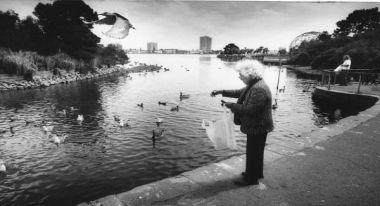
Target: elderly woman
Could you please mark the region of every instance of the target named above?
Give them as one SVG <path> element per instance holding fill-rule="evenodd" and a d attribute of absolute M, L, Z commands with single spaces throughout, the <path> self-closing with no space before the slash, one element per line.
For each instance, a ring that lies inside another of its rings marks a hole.
<path fill-rule="evenodd" d="M 210 94 L 213 96 L 220 94 L 226 97 L 238 98 L 237 103 L 226 102 L 225 106 L 231 109 L 234 114 L 234 123 L 241 126 L 240 129 L 242 133 L 247 134 L 246 155 L 246 169 L 241 178 L 235 181 L 235 184 L 242 186 L 253 185 L 257 185 L 259 179 L 263 178 L 263 170 L 264 148 L 268 132 L 273 131 L 272 109 L 272 99 L 270 90 L 262 77 L 263 69 L 263 65 L 257 61 L 245 61 L 238 64 L 236 67 L 239 73 L 241 80 L 247 85 L 243 88 L 238 90 L 215 90 Z"/>

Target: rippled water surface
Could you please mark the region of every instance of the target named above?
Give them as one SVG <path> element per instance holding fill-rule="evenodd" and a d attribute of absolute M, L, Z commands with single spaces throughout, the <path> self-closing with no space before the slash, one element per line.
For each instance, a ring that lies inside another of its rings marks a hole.
<path fill-rule="evenodd" d="M 64 85 L 58 85 L 43 89 L 10 92 L 0 94 L 0 130 L 5 132 L 0 135 L 0 158 L 5 161 L 8 169 L 6 174 L 0 174 L 0 205 L 70 205 L 95 199 L 103 196 L 128 190 L 136 186 L 177 174 L 245 152 L 245 138 L 236 127 L 239 148 L 235 151 L 223 150 L 215 150 L 200 126 L 202 119 L 215 119 L 221 114 L 220 97 L 211 98 L 209 94 L 213 89 L 236 89 L 244 86 L 233 69 L 235 63 L 222 62 L 214 56 L 182 55 L 144 55 L 130 55 L 131 61 L 162 65 L 171 70 L 144 74 L 132 74 L 132 79 L 121 76 L 112 76 Z M 270 137 L 283 138 L 297 138 L 298 134 L 316 129 L 320 126 L 329 122 L 329 117 L 313 106 L 310 93 L 304 89 L 316 83 L 312 80 L 297 79 L 295 74 L 282 70 L 280 74 L 280 87 L 285 86 L 285 92 L 277 95 L 279 108 L 274 112 L 275 130 Z M 68 134 L 66 143 L 58 146 L 50 142 L 47 136 L 41 129 L 43 119 L 46 124 L 54 125 L 53 133 L 60 135 Z M 156 143 L 156 148 L 152 147 L 151 137 L 157 116 L 163 119 L 163 126 L 167 131 L 165 137 Z M 279 72 L 278 67 L 268 67 L 265 72 L 265 79 L 271 88 L 274 96 Z M 131 128 L 120 128 L 114 120 L 114 115 L 118 115 L 125 120 L 130 119 Z M 79 109 L 64 115 L 53 110 L 53 105 L 59 110 L 70 107 Z M 190 95 L 190 99 L 179 101 L 179 91 Z M 180 104 L 178 113 L 169 110 L 176 102 Z M 80 124 L 76 119 L 78 114 L 84 114 L 84 121 Z M 158 105 L 158 101 L 168 101 L 168 106 Z M 137 103 L 144 103 L 144 108 L 137 107 Z"/>

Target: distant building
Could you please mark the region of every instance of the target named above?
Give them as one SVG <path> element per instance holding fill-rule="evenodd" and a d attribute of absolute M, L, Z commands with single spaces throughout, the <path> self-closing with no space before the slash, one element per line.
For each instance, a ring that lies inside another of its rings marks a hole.
<path fill-rule="evenodd" d="M 157 43 L 155 42 L 148 42 L 147 45 L 147 52 L 149 53 L 153 53 L 157 50 L 158 46 L 157 48 Z"/>
<path fill-rule="evenodd" d="M 201 36 L 200 39 L 200 50 L 203 52 L 209 52 L 211 51 L 212 39 L 211 37 L 207 36 Z"/>
<path fill-rule="evenodd" d="M 178 49 L 164 49 L 163 52 L 165 54 L 176 54 L 177 50 Z"/>

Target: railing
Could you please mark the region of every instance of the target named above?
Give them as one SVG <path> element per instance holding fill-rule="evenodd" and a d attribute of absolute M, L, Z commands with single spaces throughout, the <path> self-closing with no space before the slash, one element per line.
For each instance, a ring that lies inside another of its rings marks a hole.
<path fill-rule="evenodd" d="M 327 87 L 329 91 L 331 89 L 331 85 L 335 85 L 337 83 L 337 79 L 341 79 L 342 80 L 338 83 L 347 83 L 351 81 L 357 82 L 358 84 L 357 88 L 356 93 L 360 93 L 360 89 L 361 85 L 366 84 L 372 83 L 373 84 L 377 84 L 379 79 L 378 80 L 379 74 L 379 70 L 372 70 L 366 69 L 356 70 L 352 69 L 350 70 L 344 71 L 344 70 L 340 72 L 334 72 L 334 70 L 323 70 L 322 73 L 321 86 Z"/>

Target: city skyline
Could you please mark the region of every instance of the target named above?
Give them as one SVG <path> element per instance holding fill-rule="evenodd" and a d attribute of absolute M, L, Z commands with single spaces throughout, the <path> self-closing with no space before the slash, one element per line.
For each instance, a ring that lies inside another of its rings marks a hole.
<path fill-rule="evenodd" d="M 315 31 L 319 32 L 326 31 L 332 33 L 336 27 L 336 22 L 346 18 L 348 14 L 358 9 L 366 9 L 380 6 L 380 2 L 325 2 L 321 3 L 305 2 L 253 2 L 241 1 L 237 2 L 215 1 L 166 1 L 162 2 L 154 1 L 128 1 L 106 0 L 98 1 L 84 0 L 96 12 L 101 13 L 106 11 L 119 13 L 128 18 L 135 27 L 125 39 L 113 39 L 105 36 L 101 33 L 107 30 L 107 26 L 95 25 L 92 31 L 101 38 L 101 43 L 105 44 L 112 43 L 117 43 L 122 45 L 124 49 L 135 48 L 146 48 L 146 42 L 159 42 L 161 48 L 173 48 L 191 50 L 199 48 L 199 37 L 205 35 L 213 37 L 213 50 L 222 50 L 228 43 L 233 43 L 242 48 L 256 48 L 263 46 L 276 51 L 280 46 L 288 49 L 292 40 L 304 32 Z M 19 1 L 1 0 L 0 5 L 2 10 L 13 9 L 22 18 L 32 14 L 34 8 L 39 2 L 46 3 L 53 3 L 49 0 L 37 1 L 29 1 L 23 0 Z"/>

